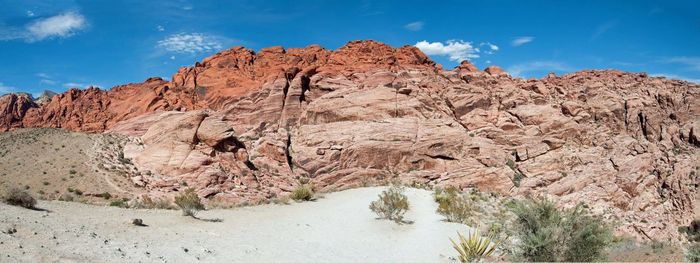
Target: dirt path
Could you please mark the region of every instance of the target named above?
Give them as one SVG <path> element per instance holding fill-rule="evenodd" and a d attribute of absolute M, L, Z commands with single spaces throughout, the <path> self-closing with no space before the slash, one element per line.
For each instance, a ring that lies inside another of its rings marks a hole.
<path fill-rule="evenodd" d="M 199 260 L 206 262 L 452 262 L 448 257 L 454 255 L 448 238 L 467 230 L 463 225 L 443 222 L 441 217 L 435 213 L 436 206 L 429 191 L 407 188 L 411 210 L 405 217 L 414 224 L 399 225 L 385 220 L 377 220 L 367 206 L 383 188 L 360 188 L 330 194 L 316 202 L 296 203 L 289 205 L 268 205 L 222 210 L 211 210 L 200 213 L 201 218 L 221 218 L 223 222 L 206 222 L 182 216 L 179 211 L 124 209 L 54 201 L 40 203 L 40 207 L 48 209 L 50 213 L 17 208 L 0 204 L 0 230 L 15 227 L 18 232 L 12 235 L 0 234 L 0 261 L 8 262 L 64 261 L 149 262 L 191 262 Z M 130 224 L 131 218 L 141 218 L 148 227 L 138 227 Z"/>

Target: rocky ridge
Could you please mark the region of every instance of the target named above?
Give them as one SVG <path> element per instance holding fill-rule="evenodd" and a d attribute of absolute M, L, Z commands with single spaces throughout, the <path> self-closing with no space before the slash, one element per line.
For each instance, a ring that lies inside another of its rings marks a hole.
<path fill-rule="evenodd" d="M 255 202 L 287 193 L 301 181 L 310 181 L 319 190 L 329 191 L 386 181 L 395 177 L 407 182 L 439 186 L 473 187 L 512 196 L 545 194 L 569 206 L 582 201 L 607 218 L 621 221 L 618 231 L 646 239 L 677 236 L 676 226 L 687 224 L 694 216 L 699 175 L 700 85 L 614 70 L 582 71 L 562 76 L 550 75 L 542 79 L 513 78 L 495 65 L 482 71 L 465 61 L 453 70 L 443 70 L 419 50 L 409 46 L 395 48 L 373 41 L 353 41 L 333 52 L 317 46 L 287 49 L 275 47 L 255 51 L 237 46 L 179 70 L 170 81 L 157 78 L 104 90 L 93 88 L 82 90 L 72 89 L 40 105 L 15 93 L 0 98 L 0 131 L 25 127 L 52 127 L 89 132 L 111 132 L 137 137 L 124 147 L 124 157 L 131 159 L 140 172 L 128 175 L 135 184 L 147 188 L 153 195 L 165 195 L 192 186 L 205 198 L 235 202 Z"/>

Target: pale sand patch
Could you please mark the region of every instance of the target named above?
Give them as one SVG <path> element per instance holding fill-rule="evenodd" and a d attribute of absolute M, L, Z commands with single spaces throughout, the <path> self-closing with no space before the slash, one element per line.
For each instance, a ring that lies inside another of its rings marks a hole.
<path fill-rule="evenodd" d="M 12 235 L 0 233 L 0 262 L 35 262 L 40 261 L 89 262 L 191 262 L 199 260 L 205 262 L 451 262 L 450 257 L 455 255 L 448 238 L 456 236 L 456 231 L 467 232 L 467 226 L 442 221 L 442 217 L 435 213 L 436 206 L 429 191 L 409 188 L 405 189 L 412 209 L 405 215 L 413 224 L 398 225 L 390 221 L 378 219 L 367 207 L 384 188 L 370 187 L 331 193 L 314 202 L 296 203 L 289 205 L 267 205 L 230 209 L 202 211 L 198 216 L 202 218 L 221 218 L 223 222 L 207 222 L 181 216 L 181 211 L 124 209 L 55 201 L 40 202 L 39 207 L 49 209 L 51 213 L 29 210 L 0 204 L 0 231 L 15 226 L 18 232 Z M 141 218 L 148 227 L 137 227 L 130 223 L 132 218 Z"/>

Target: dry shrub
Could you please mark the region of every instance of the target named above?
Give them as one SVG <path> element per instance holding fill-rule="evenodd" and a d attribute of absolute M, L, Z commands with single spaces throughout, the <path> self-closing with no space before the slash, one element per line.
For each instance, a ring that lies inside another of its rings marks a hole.
<path fill-rule="evenodd" d="M 381 218 L 395 221 L 397 223 L 402 223 L 404 214 L 409 210 L 409 204 L 407 196 L 403 193 L 404 189 L 401 185 L 395 184 L 380 194 L 378 200 L 371 202 L 369 208 Z"/>
<path fill-rule="evenodd" d="M 452 187 L 449 187 L 445 189 L 437 188 L 434 194 L 434 198 L 438 205 L 437 212 L 445 217 L 446 221 L 474 225 L 473 218 L 476 208 L 472 199 L 464 195 L 456 188 Z"/>
<path fill-rule="evenodd" d="M 290 196 L 293 200 L 298 201 L 310 201 L 314 199 L 314 193 L 310 186 L 303 184 L 293 190 Z"/>
<path fill-rule="evenodd" d="M 15 206 L 19 206 L 30 209 L 34 209 L 36 205 L 37 201 L 28 191 L 17 188 L 11 188 L 4 194 L 2 198 L 3 202 L 7 203 L 7 204 Z"/>
<path fill-rule="evenodd" d="M 195 217 L 197 212 L 204 209 L 204 205 L 201 202 L 201 200 L 193 188 L 188 188 L 180 194 L 175 197 L 175 204 L 183 210 L 183 215 L 188 216 Z"/>

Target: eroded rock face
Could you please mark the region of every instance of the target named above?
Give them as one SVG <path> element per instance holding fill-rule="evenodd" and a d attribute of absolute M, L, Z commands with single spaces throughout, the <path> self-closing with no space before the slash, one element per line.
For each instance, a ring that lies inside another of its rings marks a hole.
<path fill-rule="evenodd" d="M 355 41 L 333 52 L 316 46 L 298 49 L 268 48 L 257 53 L 241 47 L 223 51 L 192 67 L 180 69 L 169 82 L 157 78 L 104 91 L 95 89 L 71 90 L 42 105 L 26 104 L 23 116 L 3 98 L 4 116 L 3 129 L 40 126 L 99 132 L 105 131 L 140 137 L 143 143 L 126 146 L 135 165 L 149 174 L 138 174 L 138 181 L 153 192 L 166 193 L 194 186 L 202 196 L 236 202 L 265 200 L 290 191 L 304 177 L 321 190 L 335 190 L 380 182 L 394 178 L 436 186 L 474 187 L 513 196 L 545 194 L 567 207 L 584 201 L 597 213 L 621 223 L 617 230 L 642 238 L 675 236 L 677 226 L 687 224 L 693 217 L 698 184 L 700 116 L 700 86 L 691 83 L 616 71 L 583 71 L 559 77 L 552 75 L 539 80 L 514 79 L 498 67 L 489 67 L 483 73 L 467 62 L 452 70 L 442 70 L 414 47 L 393 48 L 374 41 Z"/>

